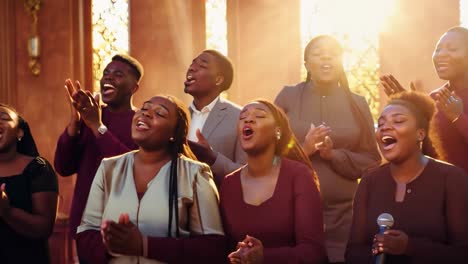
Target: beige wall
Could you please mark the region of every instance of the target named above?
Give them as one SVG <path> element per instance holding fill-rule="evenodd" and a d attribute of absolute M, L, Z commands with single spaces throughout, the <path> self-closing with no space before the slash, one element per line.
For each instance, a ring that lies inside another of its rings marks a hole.
<path fill-rule="evenodd" d="M 186 71 L 193 58 L 205 48 L 205 27 L 204 0 L 196 0 L 190 1 L 180 0 L 176 1 L 170 0 L 139 0 L 130 2 L 130 53 L 138 59 L 144 67 L 145 73 L 138 92 L 135 97 L 135 105 L 140 106 L 142 102 L 157 94 L 169 94 L 174 95 L 186 102 L 190 102 L 190 96 L 183 93 Z"/>
<path fill-rule="evenodd" d="M 442 84 L 442 80 L 439 80 L 433 68 L 432 61 L 432 54 L 437 41 L 444 32 L 451 27 L 459 24 L 459 0 L 397 0 L 397 9 L 396 16 L 392 18 L 387 32 L 382 33 L 380 44 L 381 72 L 394 74 L 403 84 L 409 86 L 409 81 L 417 81 L 421 88 L 425 91 L 430 91 Z"/>
<path fill-rule="evenodd" d="M 254 1 L 240 0 L 228 0 L 228 24 L 229 55 L 234 63 L 235 69 L 235 75 L 234 84 L 229 91 L 229 98 L 240 104 L 244 104 L 253 99 L 261 97 L 272 101 L 284 85 L 300 82 L 300 69 L 302 62 L 302 55 L 300 37 L 300 0 L 285 1 L 281 0 L 258 0 Z"/>

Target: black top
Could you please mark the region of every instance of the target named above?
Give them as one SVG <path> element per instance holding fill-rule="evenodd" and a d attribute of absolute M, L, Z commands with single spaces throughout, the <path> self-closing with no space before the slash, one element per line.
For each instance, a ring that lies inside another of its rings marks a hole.
<path fill-rule="evenodd" d="M 21 209 L 30 213 L 32 212 L 32 194 L 38 192 L 58 192 L 58 187 L 57 176 L 48 161 L 40 157 L 36 157 L 26 166 L 22 174 L 4 177 L 0 177 L 0 185 L 6 183 L 6 192 L 10 201 L 10 206 Z M 33 239 L 27 238 L 19 234 L 11 228 L 0 218 L 0 262 L 8 264 L 11 263 L 49 263 L 48 238 Z"/>

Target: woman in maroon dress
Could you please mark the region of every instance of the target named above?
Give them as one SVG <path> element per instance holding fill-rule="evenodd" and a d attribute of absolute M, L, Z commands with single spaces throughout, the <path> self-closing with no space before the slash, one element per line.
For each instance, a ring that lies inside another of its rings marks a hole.
<path fill-rule="evenodd" d="M 323 263 L 326 259 L 323 228 L 321 201 L 318 185 L 318 181 L 309 161 L 292 132 L 286 115 L 278 108 L 271 103 L 263 100 L 257 100 L 246 105 L 241 112 L 237 128 L 241 146 L 248 156 L 247 165 L 227 176 L 222 184 L 220 193 L 221 201 L 221 211 L 225 232 L 230 242 L 232 252 L 228 257 L 231 263 Z"/>
<path fill-rule="evenodd" d="M 402 92 L 393 96 L 379 118 L 376 138 L 382 153 L 388 163 L 364 176 L 358 188 L 354 201 L 353 222 L 346 254 L 346 263 L 374 263 L 376 255 L 385 254 L 387 264 L 424 263 L 466 263 L 468 259 L 468 230 L 466 226 L 468 215 L 468 177 L 463 170 L 450 164 L 439 161 L 423 155 L 421 145 L 428 134 L 431 120 L 435 110 L 434 104 L 430 97 L 414 92 Z M 376 220 L 381 213 L 390 213 L 394 219 L 394 226 L 380 235 Z"/>

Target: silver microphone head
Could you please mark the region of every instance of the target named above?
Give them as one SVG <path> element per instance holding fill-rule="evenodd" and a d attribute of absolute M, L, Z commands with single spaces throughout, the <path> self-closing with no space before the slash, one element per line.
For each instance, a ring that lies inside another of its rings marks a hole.
<path fill-rule="evenodd" d="M 379 215 L 377 219 L 377 224 L 380 226 L 384 226 L 389 228 L 393 226 L 394 224 L 394 220 L 392 215 L 387 213 L 383 213 Z"/>

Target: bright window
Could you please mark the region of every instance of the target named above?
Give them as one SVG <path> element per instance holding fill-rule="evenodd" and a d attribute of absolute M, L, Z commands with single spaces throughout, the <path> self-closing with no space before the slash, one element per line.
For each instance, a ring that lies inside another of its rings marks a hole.
<path fill-rule="evenodd" d="M 228 55 L 227 32 L 226 7 L 226 0 L 206 0 L 205 4 L 206 16 L 206 48 L 216 50 L 227 56 Z"/>
<path fill-rule="evenodd" d="M 460 25 L 464 27 L 468 27 L 468 0 L 460 0 Z"/>
<path fill-rule="evenodd" d="M 378 51 L 379 47 L 379 34 L 384 28 L 387 18 L 391 14 L 393 7 L 393 0 L 301 0 L 301 20 L 302 46 L 303 50 L 308 42 L 315 36 L 323 34 L 328 34 L 336 37 L 343 47 L 345 51 L 344 58 L 344 66 L 349 82 L 351 90 L 361 95 L 365 96 L 370 106 L 372 114 L 375 118 L 379 113 L 379 55 Z M 306 71 L 303 66 L 301 74 L 305 80 Z"/>
<path fill-rule="evenodd" d="M 103 71 L 106 66 L 110 61 L 113 55 L 120 53 L 128 54 L 129 48 L 129 0 L 92 0 L 92 25 L 93 59 L 93 70 L 94 90 L 99 90 L 99 80 L 101 79 Z"/>

